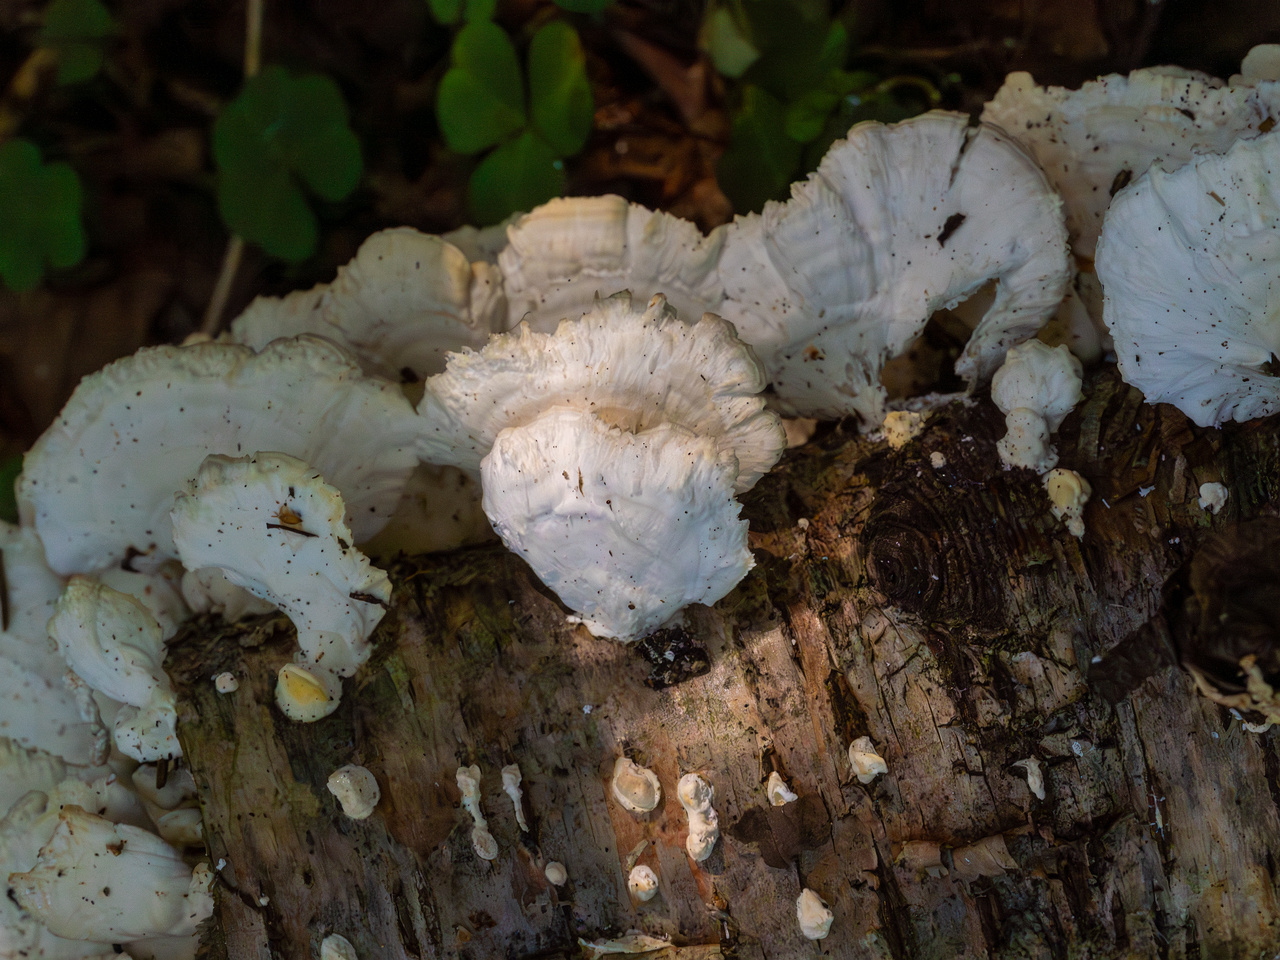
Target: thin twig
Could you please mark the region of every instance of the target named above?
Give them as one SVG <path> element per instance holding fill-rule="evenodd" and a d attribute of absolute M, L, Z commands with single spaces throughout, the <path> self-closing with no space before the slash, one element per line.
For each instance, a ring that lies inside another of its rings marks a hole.
<path fill-rule="evenodd" d="M 211 337 L 216 336 L 220 329 L 227 302 L 242 258 L 244 242 L 237 234 L 230 238 L 224 257 L 221 269 L 201 324 L 201 332 Z M 243 71 L 246 79 L 254 76 L 260 71 L 265 0 L 246 0 L 246 34 Z"/>

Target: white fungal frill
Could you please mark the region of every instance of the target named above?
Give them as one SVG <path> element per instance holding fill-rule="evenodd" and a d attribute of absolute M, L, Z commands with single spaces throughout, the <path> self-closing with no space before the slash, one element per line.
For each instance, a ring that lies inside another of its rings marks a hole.
<path fill-rule="evenodd" d="M 1198 506 L 1216 516 L 1227 503 L 1229 496 L 1229 489 L 1221 482 L 1214 481 L 1201 484 L 1198 489 Z"/>
<path fill-rule="evenodd" d="M 644 814 L 654 810 L 661 801 L 662 792 L 659 780 L 653 771 L 636 763 L 628 757 L 618 757 L 615 762 L 611 782 L 611 794 L 624 808 L 633 813 Z"/>
<path fill-rule="evenodd" d="M 174 493 L 183 489 L 209 454 L 241 455 L 259 450 L 277 450 L 307 460 L 344 494 L 356 540 L 369 539 L 390 516 L 417 461 L 415 447 L 422 425 L 397 385 L 364 377 L 347 353 L 318 337 L 273 342 L 257 355 L 244 346 L 213 343 L 184 347 L 148 347 L 83 379 L 58 418 L 26 455 L 17 490 L 24 525 L 34 525 L 47 551 L 49 565 L 59 573 L 91 572 L 120 562 L 132 549 L 146 555 L 148 563 L 175 556 L 169 517 Z"/>
<path fill-rule="evenodd" d="M 632 868 L 629 874 L 627 883 L 629 892 L 633 899 L 639 902 L 648 902 L 656 896 L 659 886 L 659 879 L 651 867 L 641 864 Z"/>
<path fill-rule="evenodd" d="M 191 569 L 217 567 L 234 584 L 272 603 L 290 617 L 297 629 L 300 650 L 296 664 L 314 676 L 351 677 L 371 653 L 368 638 L 384 615 L 391 596 L 390 580 L 353 546 L 340 493 L 304 462 L 282 453 L 259 453 L 251 457 L 231 458 L 215 455 L 206 459 L 185 494 L 179 495 L 172 509 L 173 538 L 183 563 Z"/>
<path fill-rule="evenodd" d="M 588 412 L 558 407 L 529 424 L 502 432 L 482 468 L 485 510 L 503 542 L 530 564 L 537 576 L 569 606 L 594 635 L 628 640 L 650 634 L 691 603 L 712 604 L 728 593 L 755 564 L 747 543 L 747 522 L 739 517 L 740 505 L 734 498 L 735 459 L 711 438 L 699 437 L 673 424 L 662 424 L 637 434 L 609 426 Z"/>
<path fill-rule="evenodd" d="M 704 237 L 693 223 L 611 196 L 554 199 L 515 220 L 507 231 L 508 243 L 497 259 L 504 276 L 510 329 L 525 320 L 534 330 L 551 332 L 563 318 L 574 319 L 591 311 L 596 298 L 628 289 L 640 302 L 662 293 L 682 317 L 693 322 L 705 311 L 717 312 L 724 294 L 716 268 L 723 239 L 723 229 Z"/>
<path fill-rule="evenodd" d="M 1064 344 L 1052 348 L 1037 340 L 1031 340 L 1010 349 L 1005 362 L 992 378 L 991 397 L 998 409 L 1006 415 L 1007 434 L 997 444 L 999 455 L 1006 468 L 1023 467 L 1042 474 L 1056 466 L 1058 459 L 1057 451 L 1048 442 L 1049 436 L 1082 398 L 1082 364 Z"/>
<path fill-rule="evenodd" d="M 709 314 L 692 326 L 681 323 L 660 296 L 643 311 L 632 310 L 629 295 L 602 300 L 586 318 L 562 323 L 554 335 L 522 330 L 495 338 L 483 351 L 454 355 L 445 373 L 429 380 L 421 408 L 426 424 L 423 459 L 481 470 L 484 511 L 508 547 L 518 553 L 596 635 L 632 639 L 661 627 L 689 603 L 713 603 L 725 595 L 753 565 L 735 495 L 750 488 L 781 454 L 786 440 L 777 417 L 764 409 L 762 369 L 728 323 Z"/>
<path fill-rule="evenodd" d="M 797 899 L 796 906 L 797 921 L 803 936 L 811 940 L 820 940 L 827 937 L 834 920 L 834 914 L 818 894 L 809 888 L 804 888 Z"/>
<path fill-rule="evenodd" d="M 790 788 L 782 776 L 776 771 L 771 772 L 766 785 L 766 794 L 771 805 L 776 807 L 785 805 L 798 799 L 798 795 Z"/>
<path fill-rule="evenodd" d="M 877 776 L 888 773 L 887 763 L 876 751 L 875 745 L 869 737 L 864 736 L 855 739 L 849 746 L 848 755 L 854 773 L 859 782 L 863 784 L 870 784 Z"/>
<path fill-rule="evenodd" d="M 609 424 L 635 433 L 662 423 L 674 423 L 698 435 L 712 437 L 738 461 L 735 489 L 743 493 L 774 465 L 786 446 L 780 418 L 765 409 L 760 393 L 767 383 L 762 366 L 731 325 L 717 317 L 704 317 L 694 324 L 681 323 L 664 297 L 656 296 L 642 309 L 634 309 L 629 294 L 602 299 L 581 319 L 563 321 L 554 334 L 538 333 L 526 326 L 493 338 L 482 351 L 464 351 L 451 357 L 445 373 L 430 379 L 419 410 L 425 420 L 422 459 L 476 472 L 502 430 L 526 424 L 553 406 L 565 405 L 589 412 Z"/>
<path fill-rule="evenodd" d="M 685 847 L 689 857 L 696 862 L 702 862 L 709 858 L 719 837 L 718 815 L 712 804 L 714 797 L 714 787 L 698 773 L 690 773 L 682 776 L 677 786 L 677 796 L 688 817 L 689 824 Z"/>
<path fill-rule="evenodd" d="M 213 902 L 208 890 L 212 872 L 203 864 L 193 872 L 176 849 L 154 834 L 92 814 L 74 805 L 61 808 L 53 835 L 41 849 L 33 869 L 9 874 L 8 883 L 14 900 L 55 935 L 68 939 L 122 942 L 158 936 L 184 936 L 194 933 L 198 924 L 212 914 Z"/>
<path fill-rule="evenodd" d="M 1113 338 L 1121 376 L 1143 392 L 1148 403 L 1171 402 L 1201 427 L 1268 416 L 1280 409 L 1280 380 L 1271 367 L 1280 345 L 1280 131 L 1238 143 L 1224 155 L 1199 157 L 1171 173 L 1158 165 L 1116 197 L 1108 213 L 1098 246 L 1097 269 L 1105 289 L 1104 318 Z"/>
<path fill-rule="evenodd" d="M 466 254 L 444 239 L 405 226 L 372 233 L 349 263 L 339 268 L 334 282 L 279 297 L 259 297 L 231 324 L 231 339 L 260 351 L 275 339 L 309 333 L 325 336 L 353 353 L 367 372 L 393 379 L 420 379 L 443 369 L 446 352 L 483 344 L 490 332 L 504 327 L 506 311 L 498 269 L 485 262 L 471 263 Z"/>
<path fill-rule="evenodd" d="M 971 126 L 964 115 L 934 112 L 891 126 L 868 122 L 853 127 L 845 140 L 836 142 L 807 181 L 793 185 L 790 201 L 767 204 L 761 214 L 738 218 L 728 229 L 719 267 L 727 295 L 721 312 L 759 353 L 784 409 L 829 420 L 856 413 L 868 429 L 878 426 L 885 415 L 886 392 L 879 377 L 886 361 L 907 351 L 937 309 L 954 306 L 995 280 L 995 295 L 954 366 L 971 387 L 994 372 L 1009 347 L 1031 337 L 1062 300 L 1069 274 L 1060 202 L 1035 164 L 1007 135 L 989 125 Z"/>
<path fill-rule="evenodd" d="M 176 734 L 176 701 L 172 686 L 161 665 L 165 655 L 161 626 L 139 600 L 87 577 L 74 576 L 70 580 L 48 624 L 48 632 L 70 669 L 91 688 L 127 705 L 115 716 L 114 741 L 123 753 L 142 763 L 182 755 Z"/>
<path fill-rule="evenodd" d="M 458 767 L 455 779 L 462 796 L 463 807 L 472 818 L 473 826 L 471 833 L 472 846 L 477 856 L 486 861 L 492 861 L 497 858 L 499 851 L 496 840 L 488 829 L 487 820 L 483 814 L 480 804 L 480 788 L 481 774 L 478 765 Z"/>
<path fill-rule="evenodd" d="M 501 771 L 504 791 L 512 801 L 518 826 L 524 832 L 529 832 L 529 826 L 523 809 L 523 792 L 521 788 L 522 775 L 518 764 L 513 763 L 503 767 Z"/>

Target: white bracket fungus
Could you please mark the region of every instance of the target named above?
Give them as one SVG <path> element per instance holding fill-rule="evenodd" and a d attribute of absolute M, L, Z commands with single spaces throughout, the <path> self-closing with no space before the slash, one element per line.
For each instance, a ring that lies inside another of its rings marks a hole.
<path fill-rule="evenodd" d="M 486 861 L 496 860 L 499 852 L 496 840 L 489 831 L 487 821 L 480 807 L 480 770 L 478 765 L 459 766 L 455 777 L 457 785 L 462 794 L 462 805 L 474 821 L 471 836 L 472 846 L 477 856 Z"/>
<path fill-rule="evenodd" d="M 998 409 L 1006 415 L 1007 435 L 997 443 L 1000 458 L 1006 468 L 1025 467 L 1041 475 L 1056 466 L 1058 459 L 1057 451 L 1048 442 L 1049 434 L 1057 430 L 1066 416 L 1082 398 L 1082 364 L 1064 344 L 1052 348 L 1038 340 L 1031 340 L 1010 349 L 1003 364 L 992 378 L 991 397 Z"/>
<path fill-rule="evenodd" d="M 1138 178 L 1158 159 L 1168 171 L 1178 168 L 1200 153 L 1223 153 L 1240 137 L 1254 136 L 1270 122 L 1280 121 L 1280 83 L 1233 83 L 1228 86 L 1209 76 L 1162 67 L 1138 69 L 1127 76 L 1111 75 L 1086 83 L 1079 90 L 1037 86 L 1028 72 L 1010 73 L 992 101 L 985 105 L 981 119 L 999 125 L 1033 154 L 1062 198 L 1071 249 L 1082 271 L 1079 286 L 1084 305 L 1096 325 L 1102 318 L 1102 294 L 1091 274 L 1104 214 L 1118 190 Z"/>
<path fill-rule="evenodd" d="M 798 799 L 798 795 L 790 789 L 786 782 L 777 771 L 771 772 L 766 785 L 766 794 L 772 807 L 783 806 Z"/>
<path fill-rule="evenodd" d="M 567 871 L 564 865 L 558 861 L 551 861 L 546 864 L 544 874 L 547 880 L 555 886 L 562 886 L 566 883 L 568 878 Z"/>
<path fill-rule="evenodd" d="M 1121 376 L 1142 391 L 1148 403 L 1171 402 L 1201 427 L 1268 416 L 1280 409 L 1280 379 L 1269 367 L 1280 346 L 1275 331 L 1279 301 L 1276 278 L 1280 265 L 1280 176 L 1275 175 L 1280 131 L 1237 143 L 1225 155 L 1198 157 L 1171 174 L 1158 165 L 1115 198 L 1106 218 L 1098 248 L 1097 269 L 1105 290 L 1104 319 L 1114 340 Z"/>
<path fill-rule="evenodd" d="M 757 350 L 786 409 L 829 420 L 856 413 L 870 429 L 884 420 L 886 393 L 879 376 L 886 361 L 907 351 L 936 310 L 957 305 L 994 279 L 995 296 L 954 367 L 971 387 L 994 372 L 1009 346 L 1031 337 L 1062 299 L 1068 276 L 1066 240 L 1059 200 L 1026 152 L 994 126 L 970 126 L 966 115 L 933 112 L 892 126 L 869 122 L 853 126 L 846 139 L 835 143 L 807 182 L 794 184 L 789 202 L 767 204 L 761 214 L 738 218 L 728 229 L 719 266 L 727 297 L 721 312 Z"/>
<path fill-rule="evenodd" d="M 645 814 L 655 809 L 661 801 L 662 790 L 658 779 L 653 771 L 636 763 L 627 757 L 620 757 L 615 761 L 611 782 L 611 793 L 620 805 L 632 813 Z"/>
<path fill-rule="evenodd" d="M 648 865 L 636 865 L 630 871 L 627 882 L 629 892 L 632 898 L 639 902 L 647 902 L 655 897 L 660 883 L 655 872 Z"/>
<path fill-rule="evenodd" d="M 865 784 L 871 783 L 877 775 L 888 774 L 887 762 L 875 752 L 875 747 L 870 737 L 864 736 L 855 739 L 849 746 L 848 755 L 854 773 L 860 783 Z"/>
<path fill-rule="evenodd" d="M 1021 767 L 1024 771 L 1029 789 L 1039 800 L 1044 800 L 1046 795 L 1042 768 L 1038 758 L 1030 757 L 1011 764 L 1015 768 Z"/>
<path fill-rule="evenodd" d="M 698 773 L 689 773 L 681 777 L 677 787 L 677 796 L 687 815 L 689 822 L 689 830 L 685 845 L 688 856 L 696 862 L 701 862 L 709 858 L 719 837 L 718 815 L 712 804 L 714 797 L 714 787 Z"/>
<path fill-rule="evenodd" d="M 1092 488 L 1088 481 L 1076 471 L 1062 468 L 1055 468 L 1044 475 L 1042 481 L 1049 499 L 1051 512 L 1059 520 L 1064 522 L 1069 532 L 1078 538 L 1082 538 L 1085 531 L 1083 516 L 1083 510 L 1091 496 Z"/>
<path fill-rule="evenodd" d="M 176 734 L 176 699 L 169 679 L 161 666 L 165 655 L 161 627 L 140 600 L 85 577 L 72 576 L 48 625 L 48 632 L 70 669 L 90 687 L 127 706 L 121 709 L 115 719 L 114 738 L 118 749 L 134 759 L 143 762 L 182 755 Z"/>
<path fill-rule="evenodd" d="M 262 450 L 280 451 L 307 460 L 343 493 L 356 542 L 372 537 L 392 513 L 417 459 L 415 449 L 422 425 L 396 385 L 366 378 L 342 349 L 316 337 L 270 343 L 260 354 L 238 345 L 209 343 L 186 347 L 148 347 L 82 380 L 56 421 L 26 454 L 17 492 L 24 525 L 35 525 L 53 570 L 65 574 L 103 569 L 123 559 L 131 548 L 159 559 L 175 557 L 169 517 L 174 493 L 184 488 L 209 454 L 237 455 Z"/>
<path fill-rule="evenodd" d="M 335 771 L 328 777 L 326 785 L 329 792 L 338 800 L 345 815 L 353 819 L 361 820 L 369 817 L 377 805 L 381 797 L 379 785 L 371 772 L 362 766 L 348 764 Z"/>
<path fill-rule="evenodd" d="M 194 613 L 216 613 L 231 623 L 253 616 L 266 614 L 275 610 L 274 606 L 230 582 L 222 570 L 214 567 L 186 571 L 181 582 L 182 593 L 185 601 Z"/>
<path fill-rule="evenodd" d="M 299 646 L 298 665 L 330 695 L 332 685 L 321 674 L 350 677 L 371 653 L 368 637 L 385 614 L 392 593 L 389 579 L 352 546 L 352 533 L 345 523 L 342 495 L 304 462 L 280 453 L 260 453 L 236 459 L 215 455 L 205 459 L 187 493 L 178 496 L 171 512 L 174 543 L 185 565 L 193 569 L 216 567 L 234 584 L 272 603 L 291 618 L 297 629 Z M 307 682 L 296 669 L 279 682 L 291 689 L 292 681 Z"/>
<path fill-rule="evenodd" d="M 325 336 L 355 354 L 365 371 L 399 381 L 406 367 L 417 379 L 443 370 L 445 353 L 467 346 L 481 346 L 492 331 L 505 327 L 506 308 L 499 271 L 485 262 L 472 264 L 464 253 L 445 239 L 402 226 L 374 233 L 364 241 L 351 262 L 339 268 L 334 282 L 280 298 L 259 297 L 231 324 L 231 339 L 260 351 L 275 339 L 309 333 Z"/>
<path fill-rule="evenodd" d="M 8 876 L 12 897 L 56 936 L 77 940 L 122 942 L 157 936 L 184 936 L 194 933 L 198 924 L 212 914 L 213 902 L 208 890 L 211 873 L 204 863 L 193 872 L 176 849 L 152 833 L 91 814 L 72 804 L 61 809 L 53 835 L 40 851 L 34 868 Z"/>
<path fill-rule="evenodd" d="M 1209 511 L 1214 515 L 1218 514 L 1225 505 L 1229 497 L 1229 489 L 1220 482 L 1207 482 L 1200 485 L 1198 492 L 1198 504 L 1201 509 Z"/>
<path fill-rule="evenodd" d="M 590 311 L 597 296 L 629 290 L 641 301 L 663 293 L 680 315 L 693 322 L 706 311 L 717 312 L 724 293 L 716 268 L 725 232 L 719 228 L 704 238 L 694 224 L 663 212 L 655 212 L 616 196 L 557 198 L 516 219 L 507 231 L 508 245 L 497 257 L 505 281 L 510 329 L 525 320 L 535 330 L 550 332 L 565 318 L 574 319 Z"/>
<path fill-rule="evenodd" d="M 445 374 L 429 379 L 421 410 L 427 422 L 423 459 L 481 470 L 485 511 L 504 542 L 522 557 L 596 635 L 631 639 L 659 629 L 689 603 L 715 603 L 754 565 L 734 495 L 750 488 L 781 454 L 786 441 L 777 417 L 764 409 L 762 369 L 728 323 L 710 315 L 691 326 L 680 323 L 660 296 L 643 311 L 633 311 L 629 295 L 602 301 L 583 319 L 563 322 L 554 335 L 522 330 L 494 338 L 483 351 L 454 355 Z"/>
<path fill-rule="evenodd" d="M 513 763 L 503 767 L 501 771 L 504 792 L 509 796 L 513 804 L 517 823 L 522 832 L 529 832 L 529 827 L 523 810 L 523 793 L 521 789 L 522 776 L 518 764 Z"/>
<path fill-rule="evenodd" d="M 796 901 L 796 916 L 803 936 L 811 940 L 820 940 L 827 937 L 834 920 L 834 914 L 818 894 L 809 888 L 804 888 Z"/>

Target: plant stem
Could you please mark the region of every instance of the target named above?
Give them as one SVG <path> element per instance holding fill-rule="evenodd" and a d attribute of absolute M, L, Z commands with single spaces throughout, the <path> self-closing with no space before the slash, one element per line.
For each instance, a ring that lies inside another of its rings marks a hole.
<path fill-rule="evenodd" d="M 243 253 L 244 241 L 239 235 L 233 235 L 230 239 L 223 259 L 222 266 L 201 325 L 201 332 L 209 336 L 216 336 L 221 326 L 223 315 Z M 260 69 L 265 0 L 246 0 L 246 34 L 243 71 L 246 79 L 255 76 Z"/>

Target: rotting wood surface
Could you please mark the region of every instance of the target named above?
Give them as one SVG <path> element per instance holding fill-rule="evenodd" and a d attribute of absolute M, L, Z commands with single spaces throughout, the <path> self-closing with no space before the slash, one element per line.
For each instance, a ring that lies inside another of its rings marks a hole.
<path fill-rule="evenodd" d="M 1280 422 L 1198 430 L 1172 407 L 1154 408 L 1106 373 L 1061 430 L 1062 465 L 1079 469 L 1094 485 L 1082 542 L 1053 520 L 1036 477 L 1001 471 L 993 446 L 1003 424 L 987 400 L 953 403 L 901 452 L 831 427 L 788 457 L 746 497 L 758 567 L 728 598 L 640 650 L 589 637 L 520 561 L 496 546 L 401 563 L 373 660 L 348 684 L 340 710 L 318 724 L 291 724 L 271 703 L 275 671 L 292 654 L 292 630 L 278 618 L 238 632 L 204 621 L 173 643 L 169 665 L 183 698 L 180 733 L 200 790 L 212 861 L 224 863 L 207 957 L 313 958 L 325 934 L 344 934 L 363 958 L 577 957 L 576 941 L 640 930 L 701 948 L 670 957 L 806 958 L 1096 957 L 1255 958 L 1278 943 L 1275 857 L 1280 831 L 1275 734 L 1250 734 L 1225 710 L 1196 695 L 1184 671 L 1162 670 L 1114 708 L 1086 686 L 1083 667 L 1155 612 L 1163 583 L 1211 529 L 1275 511 L 1280 487 Z M 706 863 L 689 861 L 676 781 L 698 770 L 713 784 L 723 837 Z M 637 819 L 608 797 L 611 764 L 623 753 L 656 770 L 664 789 L 660 808 Z M 347 820 L 324 787 L 329 772 L 349 762 L 368 766 L 382 786 L 382 801 L 368 821 Z M 453 774 L 471 762 L 483 770 L 483 809 L 502 852 L 492 864 L 476 858 Z M 818 892 L 836 913 L 829 938 L 804 941 L 793 907 L 803 884 Z M 871 736 L 890 771 L 865 787 L 853 777 L 845 750 L 860 735 Z M 639 860 L 658 872 L 661 893 L 646 905 L 628 900 L 625 860 L 645 840 Z M 498 771 L 519 762 L 531 832 L 522 836 Z M 804 802 L 769 813 L 763 783 L 772 768 L 782 772 Z M 1219 517 L 1196 505 L 1200 482 L 1222 480 L 1232 496 Z M 914 840 L 940 843 L 947 875 L 923 871 Z M 1035 757 L 1043 767 L 1045 800 L 1034 798 L 1018 760 Z M 217 695 L 210 677 L 229 669 L 241 679 L 236 693 Z M 552 888 L 542 870 L 551 859 L 566 864 L 569 884 Z M 989 837 L 987 858 L 954 851 Z"/>

